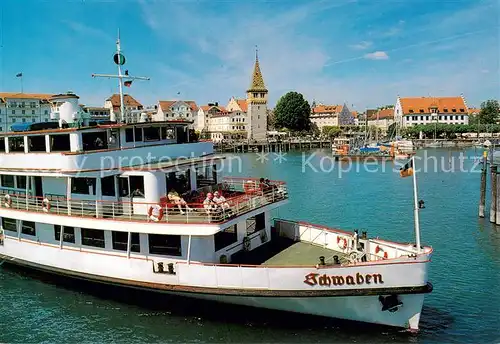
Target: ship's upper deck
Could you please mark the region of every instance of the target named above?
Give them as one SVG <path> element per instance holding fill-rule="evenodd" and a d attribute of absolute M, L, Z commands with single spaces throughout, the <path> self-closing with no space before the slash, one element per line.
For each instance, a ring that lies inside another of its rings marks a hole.
<path fill-rule="evenodd" d="M 78 172 L 108 170 L 176 159 L 180 157 L 198 157 L 213 153 L 213 146 L 211 142 L 199 142 L 197 137 L 193 130 L 188 128 L 190 121 L 174 120 L 172 121 L 136 123 L 130 124 L 98 124 L 91 126 L 71 128 L 48 128 L 40 130 L 34 125 L 26 131 L 0 133 L 0 172 L 5 173 L 21 174 L 29 172 L 70 174 Z"/>

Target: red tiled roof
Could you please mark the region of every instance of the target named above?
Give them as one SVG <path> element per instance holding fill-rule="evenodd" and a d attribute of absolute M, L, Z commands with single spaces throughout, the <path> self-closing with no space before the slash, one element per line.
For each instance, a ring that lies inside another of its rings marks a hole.
<path fill-rule="evenodd" d="M 353 111 L 351 112 L 354 118 L 357 118 L 358 116 L 358 112 L 357 111 Z"/>
<path fill-rule="evenodd" d="M 432 108 L 437 108 L 438 113 L 467 113 L 467 107 L 462 97 L 420 97 L 404 98 L 400 98 L 401 107 L 404 115 L 412 114 L 425 113 L 430 113 Z"/>
<path fill-rule="evenodd" d="M 18 93 L 8 92 L 0 92 L 0 100 L 4 102 L 6 98 L 15 99 L 30 99 L 43 100 L 47 101 L 54 95 L 50 94 L 44 94 L 26 93 L 22 93 L 16 92 Z"/>
<path fill-rule="evenodd" d="M 164 110 L 168 109 L 169 108 L 175 103 L 180 101 L 184 102 L 189 105 L 192 111 L 198 111 L 199 108 L 198 107 L 195 101 L 187 100 L 189 101 L 179 100 L 168 100 L 164 101 L 160 100 L 159 102 L 159 106 Z"/>
<path fill-rule="evenodd" d="M 324 113 L 339 113 L 342 111 L 343 105 L 318 105 L 313 108 L 313 113 L 319 113 L 317 114 Z"/>
<path fill-rule="evenodd" d="M 248 109 L 246 100 L 244 99 L 236 99 L 236 101 L 238 105 L 241 109 L 241 111 L 246 112 L 247 112 Z"/>
<path fill-rule="evenodd" d="M 479 114 L 481 110 L 480 108 L 468 108 L 468 114 L 471 115 Z"/>
<path fill-rule="evenodd" d="M 143 105 L 140 103 L 131 96 L 125 93 L 124 98 L 124 105 L 127 106 L 136 107 L 140 107 Z M 120 107 L 120 95 L 118 94 L 113 94 L 110 98 L 106 99 L 112 103 L 113 107 Z"/>

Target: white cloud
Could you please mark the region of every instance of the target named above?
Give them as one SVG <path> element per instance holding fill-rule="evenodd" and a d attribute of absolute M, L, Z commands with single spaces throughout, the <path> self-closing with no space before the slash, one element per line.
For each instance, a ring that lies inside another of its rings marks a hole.
<path fill-rule="evenodd" d="M 66 25 L 73 31 L 76 33 L 86 36 L 91 36 L 107 40 L 113 40 L 113 38 L 103 31 L 97 28 L 86 25 L 80 22 L 73 21 L 67 20 L 62 20 L 61 22 Z"/>
<path fill-rule="evenodd" d="M 353 49 L 359 50 L 363 50 L 368 48 L 372 46 L 373 42 L 369 41 L 362 41 L 356 44 L 351 45 L 349 46 Z"/>
<path fill-rule="evenodd" d="M 374 51 L 376 52 L 366 54 L 364 57 L 367 59 L 376 60 L 385 60 L 389 59 L 389 57 L 387 53 L 383 51 Z"/>

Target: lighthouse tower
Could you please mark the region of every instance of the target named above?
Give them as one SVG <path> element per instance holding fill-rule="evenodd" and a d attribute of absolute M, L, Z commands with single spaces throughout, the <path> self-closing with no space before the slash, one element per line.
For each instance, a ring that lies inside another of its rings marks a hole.
<path fill-rule="evenodd" d="M 262 140 L 266 140 L 267 134 L 267 115 L 268 91 L 265 86 L 259 64 L 258 51 L 256 51 L 255 63 L 250 86 L 247 92 L 247 114 L 248 124 L 247 129 L 248 135 L 248 139 L 260 141 Z"/>

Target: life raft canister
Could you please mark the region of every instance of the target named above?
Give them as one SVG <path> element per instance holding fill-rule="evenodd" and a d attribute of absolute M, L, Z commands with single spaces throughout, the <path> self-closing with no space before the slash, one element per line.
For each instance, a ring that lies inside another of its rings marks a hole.
<path fill-rule="evenodd" d="M 12 204 L 12 200 L 10 195 L 8 194 L 7 193 L 4 197 L 4 203 L 5 207 L 6 207 L 10 208 Z"/>
<path fill-rule="evenodd" d="M 45 212 L 49 212 L 51 207 L 50 200 L 48 198 L 44 198 L 42 202 L 42 210 Z"/>

